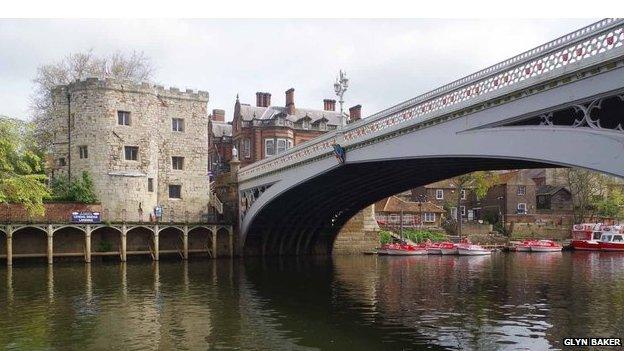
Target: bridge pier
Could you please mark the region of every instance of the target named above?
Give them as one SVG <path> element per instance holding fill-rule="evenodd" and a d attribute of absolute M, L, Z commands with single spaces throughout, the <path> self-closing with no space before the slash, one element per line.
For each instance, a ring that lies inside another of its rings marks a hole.
<path fill-rule="evenodd" d="M 183 228 L 183 238 L 182 236 L 183 242 L 183 253 L 182 251 L 183 260 L 188 260 L 188 231 L 189 233 L 188 225 L 185 225 Z"/>
<path fill-rule="evenodd" d="M 154 261 L 158 261 L 159 259 L 159 226 L 157 225 L 154 226 L 153 243 L 154 248 L 153 259 Z"/>
<path fill-rule="evenodd" d="M 212 246 L 212 254 L 213 258 L 217 258 L 218 257 L 217 246 L 217 233 L 216 226 L 213 226 L 211 233 L 212 234 L 212 238 L 211 242 Z"/>
<path fill-rule="evenodd" d="M 90 225 L 87 225 L 85 232 L 85 263 L 91 263 L 91 235 L 92 229 Z"/>
<path fill-rule="evenodd" d="M 234 256 L 234 236 L 233 229 L 230 227 L 229 231 L 228 229 L 229 241 L 229 248 L 230 258 L 233 258 Z"/>
<path fill-rule="evenodd" d="M 7 228 L 6 235 L 6 255 L 7 255 L 6 259 L 7 267 L 11 267 L 12 265 L 12 260 L 13 256 L 12 251 L 12 237 L 13 233 L 12 226 L 8 226 Z"/>
<path fill-rule="evenodd" d="M 127 226 L 124 224 L 122 227 L 120 239 L 121 243 L 120 244 L 120 256 L 121 262 L 126 262 L 127 258 L 126 244 L 127 230 Z"/>
<path fill-rule="evenodd" d="M 47 261 L 49 265 L 53 265 L 53 227 L 50 223 L 47 228 Z"/>

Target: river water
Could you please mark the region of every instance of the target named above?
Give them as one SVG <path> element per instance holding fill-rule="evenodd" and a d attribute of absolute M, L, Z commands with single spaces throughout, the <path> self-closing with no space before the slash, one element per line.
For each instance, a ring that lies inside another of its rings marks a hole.
<path fill-rule="evenodd" d="M 395 257 L 364 256 L 324 258 L 177 261 L 81 264 L 77 263 L 55 264 L 53 268 L 40 265 L 18 263 L 13 269 L 0 268 L 0 350 L 201 350 L 234 349 L 257 350 L 405 350 L 413 349 L 538 350 L 563 348 L 562 339 L 566 337 L 624 337 L 624 253 L 559 253 L 498 253 L 488 257 L 451 257 L 447 256 Z"/>

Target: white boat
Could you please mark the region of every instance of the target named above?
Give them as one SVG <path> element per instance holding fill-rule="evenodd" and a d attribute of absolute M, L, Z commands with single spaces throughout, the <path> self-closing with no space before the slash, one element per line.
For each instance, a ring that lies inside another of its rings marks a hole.
<path fill-rule="evenodd" d="M 439 245 L 440 253 L 443 255 L 457 255 L 457 247 L 454 243 L 450 242 L 444 242 Z"/>
<path fill-rule="evenodd" d="M 486 249 L 479 245 L 469 244 L 460 244 L 457 248 L 458 254 L 461 255 L 471 256 L 480 255 L 487 255 L 491 254 L 492 250 Z"/>

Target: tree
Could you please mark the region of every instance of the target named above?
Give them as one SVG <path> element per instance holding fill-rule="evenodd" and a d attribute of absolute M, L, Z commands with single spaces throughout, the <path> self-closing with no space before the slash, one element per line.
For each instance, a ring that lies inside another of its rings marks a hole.
<path fill-rule="evenodd" d="M 18 120 L 7 118 L 0 118 L 0 203 L 15 203 L 24 205 L 29 215 L 42 215 L 44 211 L 43 202 L 49 195 L 45 182 L 43 161 L 39 154 L 32 149 L 32 127 L 26 123 Z"/>
<path fill-rule="evenodd" d="M 616 188 L 609 191 L 607 195 L 597 201 L 596 205 L 598 214 L 604 217 L 620 219 L 624 218 L 624 195 L 621 190 Z"/>
<path fill-rule="evenodd" d="M 129 55 L 118 52 L 114 53 L 109 56 L 99 57 L 90 50 L 85 52 L 72 53 L 59 61 L 39 67 L 33 81 L 35 86 L 31 101 L 31 110 L 34 123 L 35 121 L 37 140 L 40 148 L 46 150 L 50 147 L 52 140 L 51 130 L 52 110 L 52 90 L 55 86 L 68 84 L 74 81 L 91 77 L 100 78 L 113 78 L 140 82 L 151 81 L 154 69 L 149 58 L 141 52 L 133 52 Z"/>
<path fill-rule="evenodd" d="M 88 172 L 83 172 L 79 178 L 75 178 L 70 181 L 63 177 L 52 179 L 50 187 L 52 191 L 52 199 L 56 201 L 64 201 L 84 203 L 90 204 L 98 202 L 95 194 L 94 185 L 91 177 Z"/>
<path fill-rule="evenodd" d="M 489 171 L 478 171 L 454 177 L 450 180 L 452 184 L 454 184 L 457 190 L 456 194 L 457 214 L 456 234 L 461 238 L 462 234 L 462 217 L 461 208 L 462 198 L 461 194 L 470 187 L 473 191 L 478 200 L 479 199 L 485 196 L 490 188 L 495 184 L 498 179 L 498 177 L 496 173 Z"/>
<path fill-rule="evenodd" d="M 597 206 L 597 201 L 604 196 L 606 187 L 606 177 L 599 173 L 589 170 L 574 168 L 570 168 L 561 170 L 567 186 L 571 193 L 573 205 L 573 214 L 575 223 L 581 223 L 587 218 L 593 217 L 596 213 Z"/>

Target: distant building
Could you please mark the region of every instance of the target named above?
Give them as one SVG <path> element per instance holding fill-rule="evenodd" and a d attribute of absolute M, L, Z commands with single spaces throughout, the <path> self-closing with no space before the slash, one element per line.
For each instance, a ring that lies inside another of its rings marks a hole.
<path fill-rule="evenodd" d="M 210 168 L 215 172 L 226 167 L 227 162 L 231 159 L 231 154 L 222 151 L 232 147 L 228 143 L 237 148 L 242 167 L 265 158 L 279 154 L 291 148 L 339 127 L 341 120 L 340 112 L 336 110 L 336 101 L 331 99 L 323 99 L 323 109 L 315 109 L 299 107 L 295 104 L 294 88 L 285 91 L 285 102 L 283 106 L 271 104 L 271 93 L 261 92 L 256 92 L 256 106 L 239 102 L 238 96 L 235 103 L 233 117 L 231 124 L 225 122 L 214 112 L 211 124 L 211 134 L 215 136 L 211 141 Z M 343 117 L 348 123 L 361 119 L 361 104 L 349 108 L 349 114 L 344 113 Z"/>
<path fill-rule="evenodd" d="M 566 213 L 572 213 L 573 209 L 573 205 L 571 192 L 566 188 L 562 186 L 542 185 L 537 188 L 536 195 L 536 207 L 538 213 L 555 213 L 559 214 Z"/>
<path fill-rule="evenodd" d="M 499 174 L 497 182 L 491 187 L 483 198 L 476 200 L 473 206 L 474 215 L 475 219 L 484 219 L 488 212 L 490 216 L 527 215 L 536 213 L 536 186 L 534 182 L 526 171 L 516 170 Z"/>
<path fill-rule="evenodd" d="M 458 200 L 457 196 L 457 187 L 451 179 L 447 179 L 415 188 L 411 190 L 411 201 L 428 201 L 442 208 L 446 208 L 450 209 L 449 215 L 456 219 L 457 217 L 457 204 Z M 462 190 L 460 201 L 460 209 L 462 216 L 465 220 L 472 220 L 473 218 L 472 206 L 474 201 L 473 190 L 469 187 Z"/>
<path fill-rule="evenodd" d="M 103 219 L 114 221 L 147 221 L 162 213 L 162 220 L 176 222 L 205 220 L 209 207 L 210 189 L 207 175 L 208 167 L 207 113 L 208 93 L 201 91 L 165 89 L 161 86 L 106 79 L 90 78 L 86 80 L 56 87 L 53 91 L 53 123 L 51 127 L 54 138 L 51 152 L 53 161 L 47 172 L 50 177 L 79 177 L 82 172 L 88 172 L 92 177 L 96 194 L 102 205 Z"/>
<path fill-rule="evenodd" d="M 227 161 L 231 160 L 233 143 L 232 136 L 232 126 L 231 122 L 225 122 L 225 111 L 220 109 L 213 109 L 211 117 L 210 115 L 208 139 L 209 151 L 208 149 L 209 168 L 213 175 L 229 171 L 229 165 Z"/>
<path fill-rule="evenodd" d="M 404 227 L 410 227 L 437 228 L 441 227 L 441 223 L 445 210 L 441 207 L 431 202 L 417 202 L 407 201 L 397 196 L 391 196 L 375 203 L 375 216 L 380 226 L 400 226 L 402 217 Z"/>

